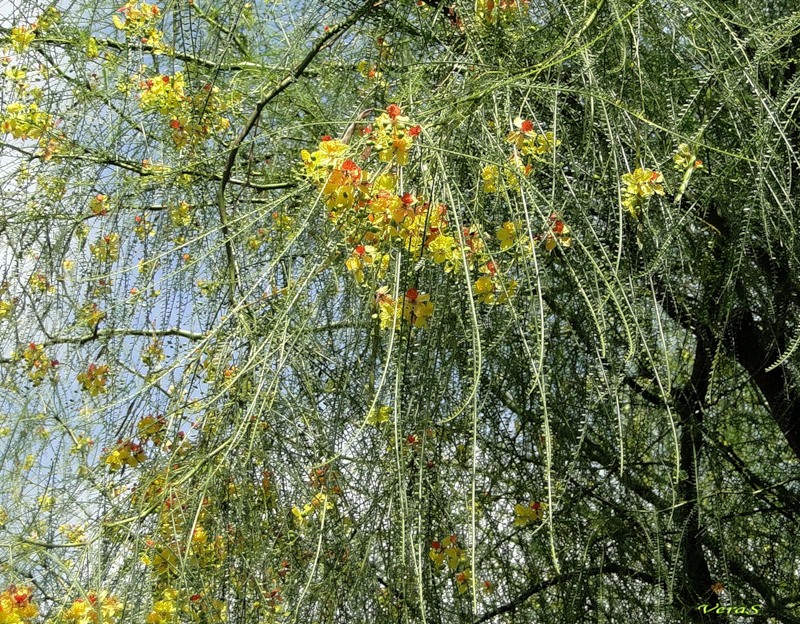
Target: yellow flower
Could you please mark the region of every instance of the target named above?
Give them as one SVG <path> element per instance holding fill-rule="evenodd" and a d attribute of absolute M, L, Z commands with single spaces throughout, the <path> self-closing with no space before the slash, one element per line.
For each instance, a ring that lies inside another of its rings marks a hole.
<path fill-rule="evenodd" d="M 633 173 L 629 173 L 623 174 L 621 180 L 624 185 L 622 205 L 630 211 L 631 215 L 638 218 L 641 209 L 645 201 L 655 194 L 664 196 L 664 190 L 662 185 L 664 181 L 663 177 L 661 173 L 648 169 L 636 168 Z"/>
<path fill-rule="evenodd" d="M 306 523 L 303 513 L 298 506 L 292 506 L 292 512 L 294 519 L 297 524 L 302 525 Z"/>
<path fill-rule="evenodd" d="M 86 325 L 90 329 L 94 329 L 106 316 L 104 311 L 100 309 L 96 303 L 87 303 L 78 310 L 78 319 L 81 323 Z"/>
<path fill-rule="evenodd" d="M 483 191 L 489 193 L 497 192 L 497 186 L 500 178 L 499 175 L 499 169 L 497 165 L 486 165 L 483 169 L 481 175 L 483 182 Z"/>
<path fill-rule="evenodd" d="M 448 567 L 451 571 L 455 571 L 462 559 L 462 550 L 458 545 L 457 536 L 451 535 L 442 540 L 441 542 L 437 541 L 432 542 L 429 552 L 429 556 L 434 563 L 437 569 L 441 568 L 446 561 Z"/>
<path fill-rule="evenodd" d="M 174 227 L 186 227 L 192 224 L 193 218 L 193 209 L 191 205 L 184 201 L 182 201 L 176 206 L 170 207 L 169 212 L 170 221 Z"/>
<path fill-rule="evenodd" d="M 547 506 L 545 503 L 533 501 L 528 504 L 528 505 L 516 504 L 514 508 L 515 514 L 514 526 L 526 526 L 534 522 L 543 520 L 544 512 Z"/>
<path fill-rule="evenodd" d="M 103 393 L 107 392 L 107 384 L 109 373 L 109 367 L 105 365 L 90 364 L 87 370 L 77 375 L 77 381 L 81 384 L 82 390 L 86 391 L 93 397 Z"/>
<path fill-rule="evenodd" d="M 135 0 L 131 0 L 117 11 L 124 15 L 124 20 L 117 15 L 112 16 L 112 20 L 116 28 L 131 33 L 141 33 L 150 21 L 158 17 L 160 12 L 157 6 L 149 4 L 145 2 L 140 3 Z"/>
<path fill-rule="evenodd" d="M 6 107 L 5 113 L 0 120 L 0 127 L 4 133 L 9 133 L 17 139 L 25 139 L 29 138 L 40 139 L 54 124 L 53 117 L 47 113 L 40 110 L 35 103 L 23 104 L 19 102 L 13 102 Z"/>
<path fill-rule="evenodd" d="M 17 53 L 23 53 L 35 39 L 35 34 L 32 28 L 25 26 L 18 26 L 11 29 L 11 40 L 13 48 Z"/>
<path fill-rule="evenodd" d="M 471 572 L 468 570 L 464 570 L 460 572 L 455 576 L 458 592 L 459 594 L 463 594 L 468 590 L 470 586 L 471 576 Z"/>
<path fill-rule="evenodd" d="M 438 264 L 447 263 L 451 265 L 450 270 L 460 257 L 458 245 L 454 237 L 442 234 L 436 237 L 428 246 L 428 250 L 432 255 L 433 260 Z"/>
<path fill-rule="evenodd" d="M 376 426 L 388 421 L 392 415 L 392 408 L 388 406 L 380 406 L 382 407 L 372 409 L 367 416 L 367 423 Z"/>
<path fill-rule="evenodd" d="M 411 289 L 406 293 L 403 315 L 405 320 L 415 327 L 419 328 L 423 328 L 427 327 L 427 322 L 434 312 L 434 306 L 430 301 L 430 294 L 419 294 L 415 289 Z"/>
<path fill-rule="evenodd" d="M 491 277 L 487 276 L 484 276 L 479 278 L 475 284 L 475 293 L 481 303 L 492 303 L 494 299 L 494 285 Z"/>
<path fill-rule="evenodd" d="M 94 244 L 90 244 L 90 250 L 93 256 L 98 260 L 102 262 L 107 261 L 114 261 L 119 258 L 120 246 L 120 234 L 113 233 L 102 237 Z"/>
<path fill-rule="evenodd" d="M 140 96 L 140 105 L 145 109 L 156 109 L 163 114 L 170 114 L 176 111 L 187 98 L 184 91 L 185 87 L 185 80 L 182 72 L 176 72 L 174 76 L 161 75 L 145 80 L 139 84 L 143 91 Z"/>
<path fill-rule="evenodd" d="M 515 244 L 517 236 L 517 226 L 512 222 L 505 222 L 497 231 L 496 236 L 500 242 L 500 248 L 502 252 L 510 248 Z"/>
<path fill-rule="evenodd" d="M 375 147 L 381 162 L 390 162 L 395 159 L 399 165 L 406 165 L 408 161 L 408 150 L 413 146 L 413 137 L 418 136 L 422 130 L 419 126 L 409 127 L 407 117 L 401 115 L 401 109 L 395 104 L 388 106 L 386 112 L 375 118 L 374 127 L 370 134 L 369 143 Z"/>

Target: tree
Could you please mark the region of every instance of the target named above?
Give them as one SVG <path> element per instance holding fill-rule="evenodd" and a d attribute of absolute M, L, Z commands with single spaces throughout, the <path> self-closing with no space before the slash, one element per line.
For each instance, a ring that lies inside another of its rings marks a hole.
<path fill-rule="evenodd" d="M 93 2 L 67 6 L 24 3 L 14 8 L 0 32 L 4 42 L 2 235 L 6 246 L 0 309 L 3 423 L 1 616 L 10 622 L 420 622 L 737 621 L 742 614 L 798 623 L 796 590 L 800 408 L 797 395 L 798 243 L 798 15 L 791 2 L 547 2 L 243 2 Z"/>

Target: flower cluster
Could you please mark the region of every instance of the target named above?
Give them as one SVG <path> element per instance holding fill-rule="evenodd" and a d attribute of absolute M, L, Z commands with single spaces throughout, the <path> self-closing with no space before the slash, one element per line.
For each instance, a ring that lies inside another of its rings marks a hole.
<path fill-rule="evenodd" d="M 46 275 L 42 273 L 33 273 L 28 280 L 28 286 L 32 292 L 41 293 L 51 293 L 55 292 L 55 288 L 49 281 Z"/>
<path fill-rule="evenodd" d="M 400 107 L 392 103 L 374 122 L 374 126 L 369 133 L 369 143 L 375 147 L 381 162 L 390 162 L 394 159 L 400 165 L 406 165 L 408 161 L 408 151 L 412 147 L 414 138 L 422 132 L 419 125 L 409 126 L 409 119 L 403 115 Z"/>
<path fill-rule="evenodd" d="M 142 243 L 149 237 L 156 235 L 156 229 L 153 223 L 145 216 L 141 215 L 137 215 L 134 219 L 134 223 L 133 232 Z"/>
<path fill-rule="evenodd" d="M 447 226 L 445 206 L 432 206 L 420 197 L 407 193 L 399 196 L 395 191 L 397 179 L 393 173 L 386 172 L 371 176 L 348 156 L 349 146 L 342 141 L 325 136 L 314 153 L 303 150 L 304 175 L 319 187 L 329 210 L 328 216 L 353 244 L 345 265 L 359 283 L 366 282 L 368 272 L 380 280 L 385 274 L 390 260 L 388 248 L 400 244 L 418 257 L 423 247 L 433 244 Z M 375 121 L 375 129 L 369 128 L 369 143 L 374 146 L 380 161 L 387 163 L 394 161 L 399 165 L 407 164 L 408 149 L 420 131 L 418 126 L 410 127 L 399 106 L 392 104 Z M 393 318 L 404 318 L 415 327 L 424 327 L 433 310 L 429 295 L 412 294 L 412 298 L 396 303 L 385 290 L 379 292 L 379 305 L 383 328 L 391 326 Z M 453 238 L 449 253 L 435 252 L 434 259 L 438 264 L 453 259 L 458 250 Z"/>
<path fill-rule="evenodd" d="M 0 299 L 0 320 L 3 320 L 12 316 L 15 307 L 16 301 L 13 299 L 8 300 Z"/>
<path fill-rule="evenodd" d="M 545 249 L 549 252 L 555 249 L 559 244 L 563 247 L 571 247 L 572 241 L 569 227 L 560 219 L 556 213 L 551 213 L 548 219 L 548 228 L 543 236 Z M 542 238 L 542 234 L 535 237 L 538 240 Z"/>
<path fill-rule="evenodd" d="M 533 173 L 535 164 L 549 161 L 544 157 L 554 152 L 556 147 L 561 144 L 561 140 L 556 140 L 553 132 L 537 133 L 532 121 L 518 118 L 514 122 L 517 129 L 507 135 L 506 141 L 514 146 L 514 152 L 509 155 L 508 162 L 501 167 L 496 164 L 489 164 L 484 166 L 481 173 L 484 192 L 491 193 L 499 192 L 503 188 L 516 191 L 520 186 L 520 179 L 528 177 Z"/>
<path fill-rule="evenodd" d="M 323 137 L 316 152 L 302 151 L 303 175 L 317 186 L 328 210 L 328 217 L 345 236 L 348 248 L 345 266 L 359 284 L 383 279 L 389 267 L 391 247 L 401 247 L 416 260 L 427 258 L 448 273 L 482 266 L 493 275 L 479 284 L 480 300 L 486 303 L 505 303 L 514 291 L 515 284 L 503 285 L 485 248 L 484 238 L 477 225 L 465 226 L 461 234 L 450 229 L 447 206 L 434 204 L 421 195 L 397 190 L 399 179 L 395 168 L 408 163 L 408 149 L 421 131 L 420 126 L 411 126 L 398 105 L 392 104 L 363 133 L 377 154 L 380 162 L 390 164 L 372 175 L 351 158 L 349 144 L 328 136 Z M 425 328 L 435 309 L 430 296 L 414 287 L 395 299 L 387 287 L 379 287 L 376 293 L 376 315 L 383 329 L 391 328 L 400 320 L 415 328 Z M 256 248 L 261 244 L 257 237 L 250 246 Z M 488 296 L 496 290 L 505 294 Z M 369 147 L 362 157 L 370 153 Z"/>
<path fill-rule="evenodd" d="M 13 102 L 6 107 L 6 111 L 0 120 L 0 127 L 4 133 L 10 133 L 15 139 L 42 139 L 47 131 L 54 126 L 54 121 L 51 115 L 39 109 L 36 103 L 32 102 L 25 104 L 21 102 Z"/>
<path fill-rule="evenodd" d="M 141 360 L 148 368 L 152 368 L 165 359 L 165 353 L 161 341 L 157 339 L 153 339 L 142 351 L 140 356 Z"/>
<path fill-rule="evenodd" d="M 146 619 L 146 624 L 175 624 L 186 621 L 196 622 L 201 621 L 210 621 L 223 622 L 227 620 L 225 612 L 226 606 L 224 602 L 219 600 L 204 600 L 201 594 L 182 595 L 180 591 L 170 587 L 165 587 L 160 594 L 160 599 L 154 601 L 153 607 Z M 205 611 L 204 616 L 199 612 Z"/>
<path fill-rule="evenodd" d="M 213 134 L 222 132 L 230 128 L 230 120 L 222 115 L 227 106 L 219 96 L 219 87 L 206 83 L 199 92 L 193 95 L 184 95 L 181 107 L 172 111 L 169 125 L 172 131 L 172 137 L 176 147 L 181 148 L 188 145 L 194 145 L 203 141 Z"/>
<path fill-rule="evenodd" d="M 96 243 L 90 245 L 90 252 L 97 260 L 102 262 L 111 261 L 116 261 L 119 257 L 121 240 L 119 233 L 111 233 L 98 239 Z"/>
<path fill-rule="evenodd" d="M 192 206 L 185 201 L 181 201 L 176 205 L 170 206 L 168 213 L 171 224 L 175 227 L 187 227 L 192 224 L 194 216 L 194 211 Z"/>
<path fill-rule="evenodd" d="M 702 161 L 694 158 L 693 152 L 689 145 L 681 142 L 676 153 L 673 157 L 674 169 L 684 171 L 690 168 L 697 169 L 701 169 L 703 165 Z"/>
<path fill-rule="evenodd" d="M 345 175 L 345 171 L 355 171 L 349 164 L 346 170 L 343 166 L 345 161 L 345 155 L 349 149 L 347 144 L 327 135 L 322 137 L 317 150 L 310 154 L 307 150 L 302 150 L 300 154 L 305 168 L 304 172 L 305 176 L 318 185 L 329 186 L 329 179 L 332 175 L 344 180 L 353 179 L 353 174 Z"/>
<path fill-rule="evenodd" d="M 45 352 L 43 344 L 38 344 L 31 342 L 21 355 L 27 369 L 27 376 L 32 381 L 34 386 L 39 386 L 49 374 L 53 372 L 60 363 L 56 360 L 52 360 L 48 358 Z"/>
<path fill-rule="evenodd" d="M 527 526 L 530 524 L 543 520 L 544 514 L 547 506 L 544 502 L 531 501 L 528 505 L 516 504 L 514 508 L 515 514 L 514 526 Z"/>
<path fill-rule="evenodd" d="M 653 194 L 664 195 L 664 190 L 662 185 L 664 181 L 662 173 L 648 169 L 636 168 L 634 172 L 622 175 L 623 193 L 622 205 L 627 208 L 633 217 L 638 219 L 641 215 L 642 208 Z"/>
<path fill-rule="evenodd" d="M 0 594 L 0 621 L 4 624 L 26 624 L 38 614 L 38 607 L 31 602 L 32 588 L 26 587 L 19 587 L 12 585 Z"/>
<path fill-rule="evenodd" d="M 228 105 L 220 96 L 219 88 L 207 82 L 198 92 L 192 94 L 188 93 L 185 78 L 181 72 L 176 72 L 173 76 L 159 75 L 139 81 L 139 85 L 142 90 L 140 97 L 140 104 L 143 109 L 156 111 L 168 117 L 168 124 L 174 144 L 180 149 L 200 143 L 215 133 L 222 132 L 230 127 L 230 121 L 222 115 Z"/>
<path fill-rule="evenodd" d="M 535 159 L 541 159 L 541 157 L 554 152 L 555 148 L 562 142 L 555 139 L 553 132 L 537 133 L 531 120 L 524 120 L 520 118 L 516 118 L 513 123 L 518 130 L 510 132 L 506 139 L 508 143 L 514 145 L 521 155 L 531 157 Z"/>
<path fill-rule="evenodd" d="M 129 440 L 127 442 L 120 439 L 117 443 L 116 447 L 106 454 L 104 461 L 111 471 L 115 471 L 119 470 L 125 465 L 135 468 L 144 462 L 147 458 L 142 446 Z"/>
<path fill-rule="evenodd" d="M 78 320 L 80 323 L 85 325 L 90 329 L 94 330 L 98 325 L 106 316 L 105 312 L 99 308 L 98 304 L 94 303 L 87 303 L 78 310 Z"/>
<path fill-rule="evenodd" d="M 141 419 L 137 425 L 137 429 L 140 439 L 144 442 L 151 440 L 156 444 L 160 444 L 163 440 L 163 435 L 166 428 L 166 419 L 162 416 L 157 416 L 149 415 Z"/>
<path fill-rule="evenodd" d="M 454 577 L 459 595 L 465 593 L 469 588 L 470 582 L 472 577 L 467 565 L 467 561 L 464 553 L 458 544 L 458 539 L 456 535 L 451 535 L 440 541 L 433 541 L 430 546 L 429 555 L 437 571 L 441 569 L 445 563 L 450 571 L 456 574 Z"/>
<path fill-rule="evenodd" d="M 149 29 L 153 21 L 160 15 L 160 11 L 157 6 L 135 0 L 130 0 L 117 11 L 124 16 L 113 15 L 112 20 L 116 28 L 125 32 L 135 34 L 142 34 Z"/>
<path fill-rule="evenodd" d="M 176 589 L 168 588 L 162 591 L 161 599 L 154 602 L 152 610 L 146 620 L 148 624 L 165 624 L 175 622 L 178 609 L 177 605 L 179 593 Z"/>
<path fill-rule="evenodd" d="M 94 397 L 107 392 L 107 384 L 109 376 L 109 367 L 106 365 L 98 365 L 93 363 L 89 365 L 86 371 L 82 372 L 77 375 L 77 380 L 80 384 L 83 391 L 88 392 L 90 396 Z"/>
<path fill-rule="evenodd" d="M 298 526 L 304 526 L 308 523 L 308 519 L 323 509 L 330 510 L 334 508 L 334 504 L 327 493 L 320 492 L 313 497 L 310 503 L 305 503 L 302 509 L 296 505 L 291 510 L 295 521 Z"/>
<path fill-rule="evenodd" d="M 377 426 L 390 420 L 393 412 L 391 407 L 386 405 L 371 409 L 367 416 L 367 424 Z"/>
<path fill-rule="evenodd" d="M 474 285 L 474 293 L 479 302 L 488 305 L 506 303 L 515 293 L 518 285 L 516 280 L 511 280 L 506 284 L 499 280 L 497 276 L 492 271 L 493 263 L 488 263 L 485 269 L 489 274 L 479 277 Z"/>
<path fill-rule="evenodd" d="M 382 81 L 383 73 L 379 71 L 376 65 L 370 64 L 367 60 L 362 60 L 357 64 L 356 69 L 361 76 L 371 83 L 376 81 L 380 84 L 386 84 Z"/>
<path fill-rule="evenodd" d="M 446 561 L 448 567 L 451 571 L 455 571 L 462 560 L 463 555 L 462 550 L 458 545 L 458 540 L 456 535 L 451 535 L 440 541 L 433 541 L 430 546 L 429 556 L 438 571 Z"/>
<path fill-rule="evenodd" d="M 10 38 L 14 51 L 20 54 L 24 52 L 31 44 L 35 38 L 35 28 L 23 25 L 12 27 L 11 31 Z"/>
<path fill-rule="evenodd" d="M 145 109 L 154 109 L 163 114 L 171 114 L 178 109 L 186 98 L 185 91 L 185 80 L 181 72 L 176 72 L 174 76 L 162 75 L 143 80 L 140 84 L 142 91 L 140 98 L 140 105 Z"/>
<path fill-rule="evenodd" d="M 123 604 L 117 599 L 104 591 L 99 592 L 89 591 L 84 598 L 76 598 L 70 606 L 61 612 L 61 618 L 63 622 L 78 624 L 95 624 L 99 622 L 113 624 L 118 621 L 119 616 L 123 610 Z"/>
<path fill-rule="evenodd" d="M 376 293 L 376 299 L 379 311 L 380 323 L 382 329 L 392 328 L 397 321 L 401 318 L 414 327 L 421 328 L 425 327 L 434 310 L 434 306 L 430 301 L 430 295 L 421 293 L 415 288 L 409 289 L 403 298 L 395 300 L 389 295 L 387 287 L 383 287 Z"/>
<path fill-rule="evenodd" d="M 103 194 L 96 194 L 89 202 L 89 208 L 93 216 L 103 216 L 107 215 L 109 207 L 109 198 Z"/>
<path fill-rule="evenodd" d="M 518 222 L 507 221 L 503 223 L 496 233 L 496 237 L 500 244 L 500 251 L 505 251 L 516 248 L 527 254 L 531 252 L 534 244 L 543 241 L 546 252 L 551 252 L 558 247 L 572 247 L 571 229 L 559 216 L 554 212 L 549 215 L 542 230 L 529 237 L 523 225 Z M 485 272 L 495 273 L 491 269 Z"/>

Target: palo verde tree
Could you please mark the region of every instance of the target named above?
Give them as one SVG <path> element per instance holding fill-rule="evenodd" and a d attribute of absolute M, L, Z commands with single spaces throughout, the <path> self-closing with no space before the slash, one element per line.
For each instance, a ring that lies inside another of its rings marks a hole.
<path fill-rule="evenodd" d="M 775 622 L 800 623 L 797 596 L 800 432 L 798 234 L 800 14 L 790 0 L 552 1 L 266 0 L 79 0 L 50 4 L 33 1 L 2 4 L 0 383 L 0 623 L 413 623 L 736 622 L 758 615 Z"/>

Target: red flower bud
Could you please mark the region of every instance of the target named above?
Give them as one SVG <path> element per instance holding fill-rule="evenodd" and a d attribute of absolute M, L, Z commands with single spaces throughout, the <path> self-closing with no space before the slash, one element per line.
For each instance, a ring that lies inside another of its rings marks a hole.
<path fill-rule="evenodd" d="M 396 104 L 392 104 L 387 107 L 386 111 L 390 118 L 394 120 L 401 115 L 402 111 L 400 107 Z"/>

